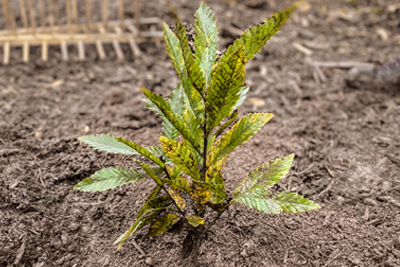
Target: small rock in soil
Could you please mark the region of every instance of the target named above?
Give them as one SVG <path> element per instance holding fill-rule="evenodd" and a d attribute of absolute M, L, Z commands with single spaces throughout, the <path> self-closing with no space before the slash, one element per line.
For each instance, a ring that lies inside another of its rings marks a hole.
<path fill-rule="evenodd" d="M 146 264 L 150 266 L 152 266 L 154 263 L 153 259 L 151 257 L 147 257 L 145 261 Z"/>
<path fill-rule="evenodd" d="M 240 252 L 241 256 L 246 257 L 250 256 L 254 254 L 256 249 L 256 244 L 251 239 L 243 244 L 243 249 L 241 253 Z"/>
<path fill-rule="evenodd" d="M 374 200 L 370 198 L 366 198 L 364 201 L 365 204 L 368 205 L 373 206 L 377 206 L 377 202 Z"/>
<path fill-rule="evenodd" d="M 124 99 L 125 91 L 121 89 L 112 89 L 114 90 L 110 90 L 105 93 L 104 96 L 103 100 L 106 105 L 109 106 L 116 104 L 120 104 L 122 103 Z"/>

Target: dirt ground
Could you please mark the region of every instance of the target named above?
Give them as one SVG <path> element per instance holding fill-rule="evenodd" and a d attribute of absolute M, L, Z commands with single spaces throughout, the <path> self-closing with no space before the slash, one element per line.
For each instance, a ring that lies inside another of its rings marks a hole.
<path fill-rule="evenodd" d="M 340 62 L 349 61 L 381 64 L 400 56 L 400 36 L 396 28 L 400 10 L 395 8 L 396 0 L 310 1 L 310 6 L 300 9 L 247 67 L 247 82 L 251 90 L 241 110 L 242 114 L 255 111 L 275 113 L 275 117 L 248 143 L 234 153 L 224 169 L 230 191 L 250 171 L 263 162 L 292 153 L 296 154 L 292 170 L 281 186 L 312 199 L 321 205 L 321 210 L 295 215 L 265 215 L 240 205 L 231 207 L 212 229 L 213 233 L 200 250 L 200 266 L 400 266 L 400 84 L 367 80 L 348 81 L 346 68 L 312 67 L 313 62 Z M 146 181 L 99 193 L 85 193 L 74 190 L 72 186 L 105 166 L 127 165 L 123 157 L 96 152 L 78 142 L 77 137 L 87 134 L 108 133 L 124 137 L 144 145 L 155 145 L 161 130 L 161 120 L 145 108 L 139 88 L 143 86 L 167 96 L 178 80 L 162 44 L 144 43 L 140 45 L 144 55 L 133 58 L 127 46 L 123 46 L 127 59 L 118 63 L 111 47 L 106 47 L 109 58 L 105 61 L 98 60 L 94 47 L 87 47 L 87 60 L 63 62 L 58 48 L 50 49 L 49 63 L 40 62 L 40 48 L 33 49 L 30 63 L 21 64 L 21 50 L 12 49 L 11 65 L 0 67 L 0 266 L 182 266 L 181 251 L 184 233 L 167 233 L 159 237 L 147 237 L 147 228 L 143 228 L 117 252 L 113 241 L 130 226 L 145 196 L 151 189 Z M 290 1 L 263 0 L 229 1 L 208 1 L 219 23 L 222 51 L 245 29 L 262 21 L 273 13 L 288 5 Z M 144 16 L 159 16 L 168 23 L 173 23 L 165 1 L 143 1 Z M 182 20 L 191 23 L 200 1 L 170 1 Z M 111 101 L 110 95 L 121 95 L 125 98 Z"/>

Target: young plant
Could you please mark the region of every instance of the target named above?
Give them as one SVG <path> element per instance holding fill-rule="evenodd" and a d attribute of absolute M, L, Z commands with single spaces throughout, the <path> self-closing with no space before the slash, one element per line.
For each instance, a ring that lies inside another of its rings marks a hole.
<path fill-rule="evenodd" d="M 145 147 L 125 139 L 104 134 L 85 136 L 78 138 L 93 148 L 110 153 L 129 155 L 142 169 L 136 170 L 119 167 L 106 168 L 98 171 L 75 186 L 76 189 L 83 191 L 100 191 L 146 179 L 153 179 L 154 187 L 129 230 L 118 238 L 119 248 L 127 238 L 149 223 L 149 236 L 160 235 L 179 222 L 186 226 L 188 233 L 185 243 L 197 242 L 207 236 L 209 229 L 225 210 L 238 202 L 262 212 L 273 214 L 302 212 L 320 208 L 317 204 L 295 193 L 286 191 L 274 193 L 271 188 L 289 172 L 294 155 L 270 161 L 258 167 L 246 177 L 230 195 L 226 191 L 222 168 L 231 153 L 238 147 L 245 143 L 274 116 L 269 113 L 251 113 L 239 119 L 238 108 L 243 102 L 249 89 L 244 84 L 246 63 L 251 60 L 272 35 L 276 33 L 288 18 L 295 7 L 291 7 L 274 15 L 262 24 L 251 28 L 232 44 L 220 58 L 217 57 L 218 35 L 217 23 L 210 9 L 203 2 L 196 13 L 194 44 L 194 53 L 189 45 L 185 27 L 178 22 L 175 33 L 164 23 L 164 34 L 166 42 L 166 49 L 181 81 L 166 100 L 161 96 L 143 88 L 146 106 L 157 113 L 163 120 L 163 132 L 159 139 L 162 145 Z M 207 206 L 217 213 L 213 220 L 206 219 Z"/>

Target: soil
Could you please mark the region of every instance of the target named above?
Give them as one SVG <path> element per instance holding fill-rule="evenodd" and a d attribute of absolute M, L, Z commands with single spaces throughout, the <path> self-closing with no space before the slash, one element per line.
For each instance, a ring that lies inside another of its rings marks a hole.
<path fill-rule="evenodd" d="M 265 161 L 292 153 L 296 154 L 292 170 L 280 186 L 318 202 L 322 208 L 313 212 L 291 215 L 265 215 L 240 205 L 231 207 L 212 229 L 213 233 L 199 250 L 199 266 L 400 266 L 400 84 L 395 82 L 384 83 L 371 80 L 347 80 L 347 69 L 312 67 L 309 62 L 324 61 L 334 62 L 353 61 L 381 64 L 400 56 L 400 38 L 396 28 L 400 10 L 395 8 L 396 0 L 322 1 L 310 0 L 310 6 L 303 5 L 283 28 L 247 66 L 247 83 L 252 88 L 240 112 L 271 112 L 276 116 L 249 142 L 233 153 L 224 169 L 229 190 L 233 189 L 246 174 Z M 144 145 L 155 145 L 161 130 L 161 120 L 145 108 L 139 88 L 143 86 L 167 96 L 178 81 L 162 44 L 144 43 L 139 46 L 143 53 L 139 58 L 131 55 L 128 46 L 123 46 L 127 60 L 118 62 L 111 46 L 105 48 L 110 58 L 101 62 L 95 53 L 95 47 L 87 47 L 87 60 L 63 62 L 58 48 L 51 48 L 48 63 L 40 62 L 40 48 L 32 49 L 30 63 L 21 63 L 21 49 L 12 49 L 10 65 L 0 66 L 0 266 L 182 266 L 181 253 L 185 233 L 168 232 L 158 238 L 147 237 L 147 228 L 143 228 L 117 252 L 113 241 L 129 227 L 150 188 L 148 182 L 144 181 L 99 193 L 85 193 L 74 190 L 72 186 L 103 167 L 121 165 L 128 166 L 123 157 L 93 151 L 78 141 L 77 137 L 88 134 L 107 133 L 124 137 Z M 290 4 L 290 1 L 265 1 L 259 0 L 231 1 L 208 1 L 218 21 L 221 35 L 220 50 L 224 50 L 244 29 L 261 22 L 275 12 Z M 143 16 L 158 16 L 170 24 L 174 23 L 165 1 L 143 1 Z M 200 1 L 181 1 L 170 2 L 182 21 L 192 23 Z M 77 51 L 71 45 L 70 55 Z"/>

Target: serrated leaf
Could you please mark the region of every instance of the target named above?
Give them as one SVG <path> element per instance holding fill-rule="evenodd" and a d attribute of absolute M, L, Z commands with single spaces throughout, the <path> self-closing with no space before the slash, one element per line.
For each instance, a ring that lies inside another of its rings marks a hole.
<path fill-rule="evenodd" d="M 138 160 L 133 160 L 138 163 L 150 177 L 151 178 L 160 186 L 163 186 L 163 182 L 159 176 L 150 168 L 150 166 L 145 163 L 142 162 Z"/>
<path fill-rule="evenodd" d="M 239 97 L 239 98 L 236 103 L 232 108 L 233 111 L 234 109 L 234 111 L 238 109 L 243 103 L 246 97 L 249 90 L 249 87 L 242 87 L 239 91 L 238 93 Z"/>
<path fill-rule="evenodd" d="M 278 194 L 271 198 L 269 198 L 269 195 L 260 194 L 254 190 L 252 193 L 241 195 L 239 198 L 239 202 L 257 210 L 263 212 L 273 214 L 278 214 L 282 212 L 289 213 L 295 213 L 309 211 L 314 209 L 318 209 L 321 207 L 314 202 L 295 193 L 285 191 Z"/>
<path fill-rule="evenodd" d="M 176 114 L 180 116 L 183 114 L 186 108 L 190 104 L 187 104 L 188 100 L 186 94 L 184 93 L 182 85 L 179 83 L 173 91 L 170 96 L 167 102 L 170 106 L 170 109 Z M 179 132 L 163 113 L 150 99 L 144 98 L 143 100 L 148 108 L 158 114 L 163 120 L 163 135 L 175 141 L 179 136 Z"/>
<path fill-rule="evenodd" d="M 77 138 L 95 149 L 110 153 L 115 153 L 127 155 L 139 155 L 138 151 L 127 145 L 118 141 L 116 137 L 106 134 L 101 134 L 97 135 L 88 135 Z"/>
<path fill-rule="evenodd" d="M 180 44 L 184 60 L 184 62 L 188 77 L 191 83 L 196 90 L 201 94 L 203 94 L 205 85 L 205 81 L 200 68 L 198 60 L 195 59 L 189 46 L 188 39 L 186 35 L 186 30 L 184 26 L 180 23 L 178 23 L 176 32 L 177 36 L 180 41 Z"/>
<path fill-rule="evenodd" d="M 208 159 L 209 165 L 214 165 L 217 161 L 221 160 L 225 160 L 228 156 L 233 150 L 249 140 L 251 137 L 261 129 L 263 125 L 267 123 L 273 116 L 271 113 L 253 113 L 247 115 L 239 120 L 228 132 L 217 141 L 216 141 L 209 154 Z"/>
<path fill-rule="evenodd" d="M 169 195 L 170 195 L 173 200 L 174 198 L 174 200 L 176 204 L 180 209 L 183 212 L 186 207 L 186 203 L 185 199 L 181 197 L 178 191 L 179 190 L 174 189 L 173 187 L 169 187 L 168 189 Z"/>
<path fill-rule="evenodd" d="M 152 222 L 152 223 L 149 230 L 149 236 L 155 236 L 163 233 L 166 231 L 181 219 L 178 215 L 174 214 L 167 214 L 163 216 Z"/>
<path fill-rule="evenodd" d="M 244 53 L 247 60 L 254 58 L 255 54 L 259 52 L 266 43 L 280 28 L 287 20 L 292 12 L 295 10 L 295 6 L 292 6 L 282 11 L 277 13 L 276 13 L 270 18 L 267 19 L 263 24 L 252 27 L 247 31 L 238 39 L 232 44 L 221 58 L 220 61 L 225 61 L 242 46 L 244 45 L 245 49 Z"/>
<path fill-rule="evenodd" d="M 202 224 L 204 224 L 204 219 L 198 216 L 192 215 L 187 215 L 185 216 L 188 221 L 192 226 L 196 227 Z"/>
<path fill-rule="evenodd" d="M 194 43 L 196 52 L 195 54 L 196 58 L 199 62 L 200 67 L 203 72 L 203 75 L 206 81 L 206 84 L 209 85 L 210 83 L 212 69 L 215 62 L 217 49 L 218 49 L 218 29 L 216 20 L 212 12 L 208 6 L 203 2 L 202 2 L 199 8 L 195 14 L 196 19 L 195 22 L 195 31 L 196 33 L 194 37 L 195 41 Z"/>
<path fill-rule="evenodd" d="M 277 183 L 286 176 L 289 171 L 292 164 L 294 157 L 294 153 L 286 157 L 273 160 L 266 163 L 261 166 L 257 167 L 255 171 L 249 173 L 248 177 L 244 179 L 234 191 L 232 196 L 233 198 L 233 202 L 235 202 L 235 199 L 242 194 L 246 194 L 250 193 L 254 191 L 260 191 L 270 188 Z"/>
<path fill-rule="evenodd" d="M 164 36 L 166 43 L 166 48 L 167 52 L 171 59 L 173 65 L 180 79 L 190 104 L 192 110 L 196 116 L 197 120 L 201 123 L 203 119 L 204 114 L 204 103 L 201 94 L 193 87 L 191 82 L 188 76 L 187 70 L 185 64 L 185 59 L 181 47 L 180 41 L 174 33 L 170 29 L 167 24 L 164 23 L 163 32 L 164 30 Z"/>
<path fill-rule="evenodd" d="M 216 138 L 222 134 L 238 117 L 238 112 L 236 109 L 231 115 L 228 121 L 221 126 L 215 133 L 213 136 Z"/>
<path fill-rule="evenodd" d="M 191 194 L 191 183 L 183 177 L 181 176 L 177 176 L 175 179 L 171 180 L 165 180 L 165 184 L 166 183 L 173 188 L 177 190 L 180 190 L 189 194 Z"/>
<path fill-rule="evenodd" d="M 128 228 L 130 229 L 120 236 L 118 238 L 114 243 L 115 244 L 119 243 L 117 250 L 119 250 L 127 238 L 132 235 L 138 230 L 142 228 L 148 224 L 152 221 L 164 210 L 174 210 L 173 208 L 169 207 L 164 207 L 162 208 L 158 208 L 146 210 L 146 211 L 141 217 L 137 219 L 134 223 L 130 228 Z"/>
<path fill-rule="evenodd" d="M 160 111 L 182 135 L 183 138 L 189 141 L 192 146 L 200 153 L 201 149 L 201 140 L 196 139 L 196 137 L 192 135 L 189 128 L 187 127 L 185 123 L 179 115 L 174 113 L 171 109 L 170 105 L 160 96 L 156 94 L 151 92 L 145 88 L 141 88 L 146 97 L 154 103 L 158 107 Z"/>
<path fill-rule="evenodd" d="M 115 137 L 116 140 L 130 147 L 135 150 L 141 155 L 151 160 L 160 166 L 161 168 L 165 168 L 165 164 L 159 159 L 145 148 L 135 143 L 119 137 Z"/>
<path fill-rule="evenodd" d="M 224 180 L 222 176 L 222 162 L 220 163 L 209 167 L 206 173 L 206 182 L 210 187 L 207 188 L 212 188 L 210 197 L 210 201 L 213 203 L 221 203 L 227 196 L 225 189 Z"/>
<path fill-rule="evenodd" d="M 240 99 L 240 94 L 245 78 L 245 69 L 244 69 L 246 62 L 244 55 L 244 47 L 242 46 L 224 62 L 219 62 L 212 74 L 211 87 L 208 89 L 206 99 L 207 123 L 207 135 L 211 133 L 214 128 L 226 117 L 232 113 L 234 107 Z"/>
<path fill-rule="evenodd" d="M 166 154 L 174 164 L 178 167 L 184 172 L 190 176 L 195 180 L 200 181 L 201 179 L 200 173 L 198 167 L 196 163 L 195 157 L 191 150 L 185 143 L 181 144 L 178 142 L 162 136 L 158 139 L 161 141 L 163 149 Z"/>
<path fill-rule="evenodd" d="M 81 182 L 74 186 L 74 188 L 83 191 L 90 191 L 94 192 L 97 191 L 101 191 L 114 188 L 120 186 L 124 184 L 136 182 L 150 176 L 145 171 L 141 170 L 131 170 L 126 168 L 118 167 L 112 167 L 100 170 L 96 172 L 91 176 L 81 181 Z M 156 173 L 161 174 L 163 170 L 159 167 L 152 167 Z"/>
<path fill-rule="evenodd" d="M 210 192 L 207 188 L 203 187 L 200 183 L 194 182 L 193 182 L 191 186 L 191 193 L 190 195 L 192 199 L 195 203 L 197 207 L 197 214 L 200 215 L 204 214 L 206 202 L 210 199 Z"/>

